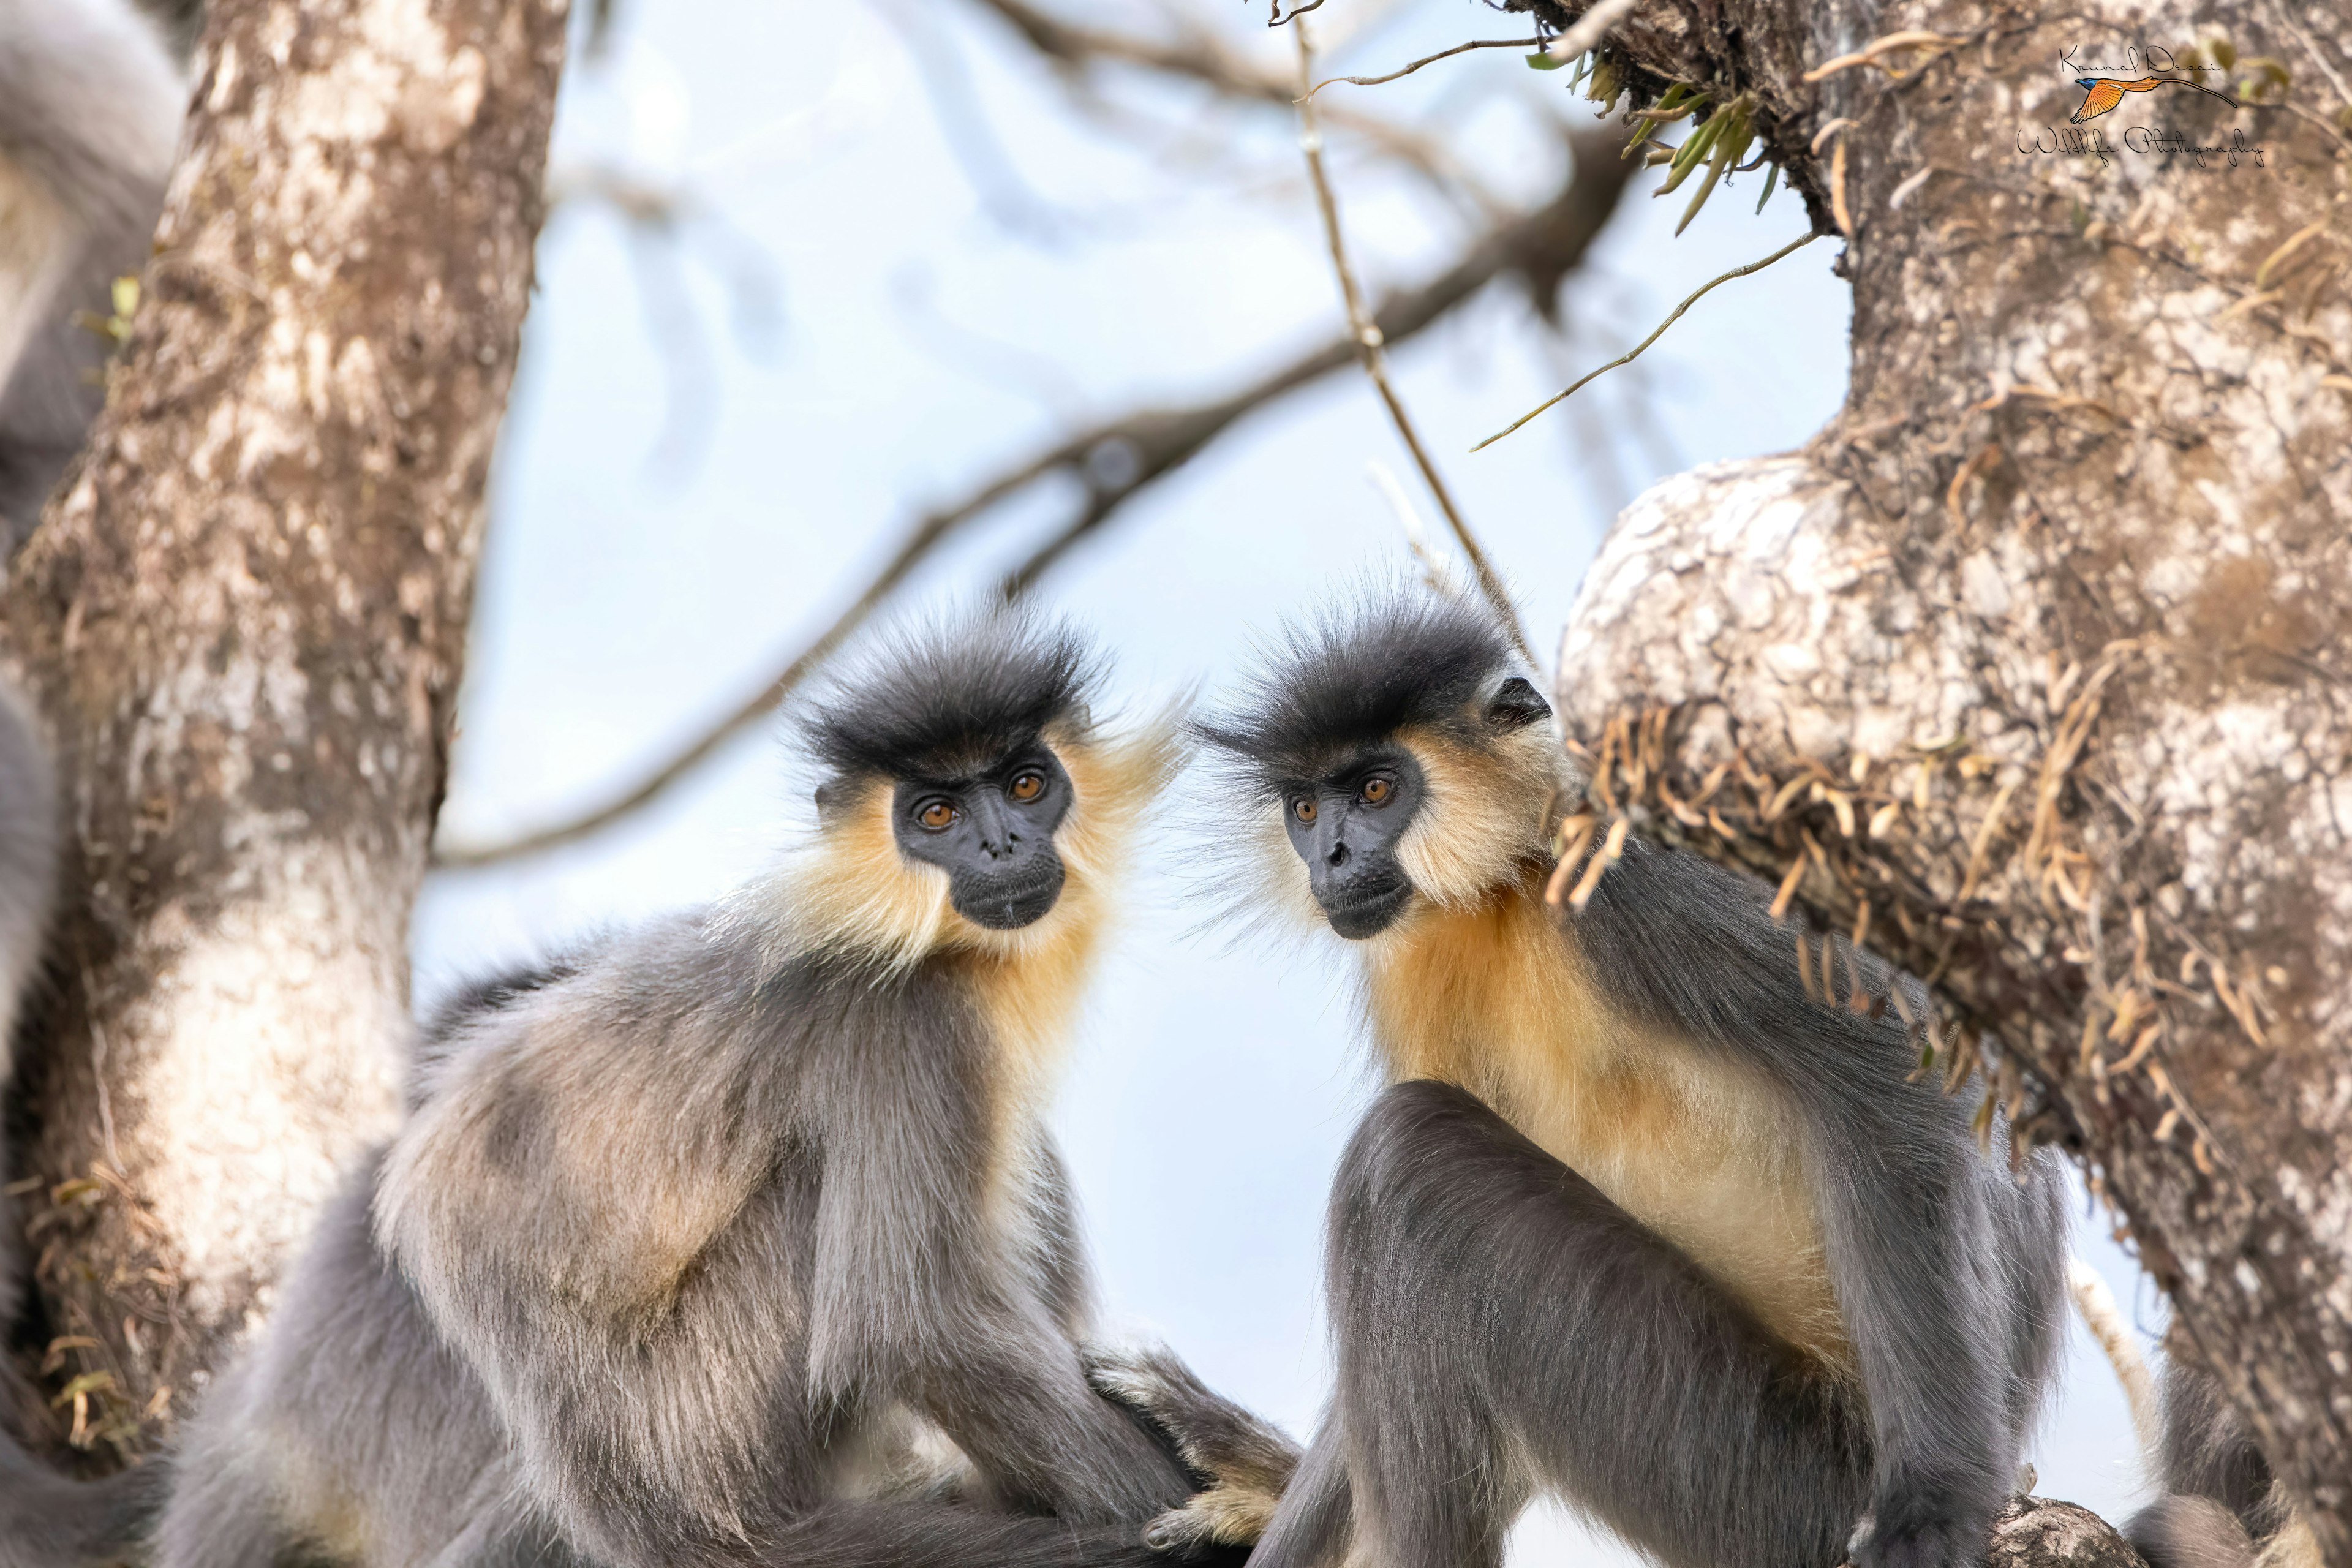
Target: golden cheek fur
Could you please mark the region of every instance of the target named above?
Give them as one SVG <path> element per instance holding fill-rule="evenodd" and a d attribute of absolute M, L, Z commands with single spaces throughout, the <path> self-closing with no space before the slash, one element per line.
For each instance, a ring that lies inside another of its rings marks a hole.
<path fill-rule="evenodd" d="M 1269 915 L 1278 921 L 1322 928 L 1327 919 L 1313 893 L 1308 868 L 1290 840 L 1286 820 L 1286 805 L 1278 799 L 1264 803 L 1244 821 L 1236 850 L 1220 857 L 1220 870 L 1232 874 L 1234 882 L 1217 889 L 1239 918 L 1254 919 Z"/>
<path fill-rule="evenodd" d="M 1158 717 L 1133 735 L 1110 742 L 1070 725 L 1050 726 L 1043 737 L 1071 779 L 1073 803 L 1054 837 L 1066 879 L 1054 909 L 1026 928 L 995 931 L 967 920 L 953 909 L 948 873 L 901 854 L 892 821 L 894 789 L 887 780 L 870 780 L 830 813 L 809 846 L 790 859 L 764 895 L 755 897 L 751 917 L 771 922 L 782 952 L 818 947 L 865 953 L 889 968 L 906 967 L 936 952 L 966 952 L 1008 959 L 1044 956 L 1058 968 L 1074 941 L 1089 946 L 1112 908 L 1108 894 L 1119 871 L 1121 853 L 1181 757 L 1175 713 Z"/>
<path fill-rule="evenodd" d="M 1429 731 L 1404 731 L 1397 738 L 1423 769 L 1426 793 L 1418 815 L 1397 843 L 1396 858 L 1418 892 L 1442 907 L 1473 905 L 1497 887 L 1516 879 L 1524 862 L 1546 852 L 1546 831 L 1561 775 L 1560 752 L 1551 726 L 1538 722 L 1499 738 L 1489 750 L 1476 751 Z"/>
<path fill-rule="evenodd" d="M 862 782 L 854 796 L 831 809 L 810 845 L 791 858 L 776 883 L 781 909 L 771 910 L 780 944 L 787 951 L 821 947 L 864 952 L 888 968 L 904 967 L 945 944 L 957 927 L 971 925 L 954 912 L 950 898 L 950 878 L 942 868 L 909 860 L 900 853 L 891 817 L 895 792 L 886 780 Z"/>

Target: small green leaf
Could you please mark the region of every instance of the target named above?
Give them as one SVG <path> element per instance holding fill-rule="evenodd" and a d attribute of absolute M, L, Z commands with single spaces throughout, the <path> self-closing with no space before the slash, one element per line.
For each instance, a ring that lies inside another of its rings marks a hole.
<path fill-rule="evenodd" d="M 1530 68 L 1541 71 L 1550 71 L 1559 69 L 1569 62 L 1555 58 L 1547 50 L 1539 50 L 1526 57 L 1524 61 Z"/>
<path fill-rule="evenodd" d="M 1768 174 L 1763 191 L 1757 205 L 1756 211 L 1759 216 L 1765 205 L 1776 190 L 1779 175 L 1780 168 L 1777 163 L 1768 163 Z"/>
<path fill-rule="evenodd" d="M 1738 149 L 1745 145 L 1744 127 L 1717 137 L 1715 154 L 1710 163 L 1707 177 L 1694 195 L 1675 229 L 1675 237 L 1679 237 L 1699 212 L 1727 170 L 1737 158 Z"/>
<path fill-rule="evenodd" d="M 1619 70 L 1613 63 L 1596 60 L 1586 85 L 1586 99 L 1601 104 L 1604 113 L 1611 111 L 1622 89 Z"/>

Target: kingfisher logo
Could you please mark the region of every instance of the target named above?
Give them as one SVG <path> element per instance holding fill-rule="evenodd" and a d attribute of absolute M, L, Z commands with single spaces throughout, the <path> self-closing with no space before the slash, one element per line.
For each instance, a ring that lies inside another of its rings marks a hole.
<path fill-rule="evenodd" d="M 2151 75 L 2130 80 L 2084 77 L 2075 79 L 2075 85 L 2084 90 L 2085 97 L 2070 119 L 2070 123 L 2080 124 L 2109 113 L 2123 102 L 2126 94 L 2149 93 L 2163 86 L 2181 87 L 2213 97 L 2235 108 L 2243 107 L 2238 100 L 2185 79 Z"/>
<path fill-rule="evenodd" d="M 2200 170 L 2267 166 L 2267 148 L 2250 136 L 2242 121 L 2217 128 L 2206 137 L 2161 124 L 2134 123 L 2118 128 L 2106 118 L 2128 102 L 2138 101 L 2145 115 L 2173 88 L 2218 100 L 2237 111 L 2274 106 L 2264 70 L 2277 70 L 2274 61 L 2240 60 L 2225 43 L 2209 43 L 2177 53 L 2160 47 L 2126 46 L 2116 51 L 2096 51 L 2079 45 L 2060 50 L 2057 63 L 2065 79 L 2081 94 L 2066 121 L 2019 128 L 2016 145 L 2020 155 L 2084 158 L 2105 169 L 2116 157 L 2131 154 L 2183 160 Z M 2242 64 L 2252 76 L 2236 97 L 2194 79 L 2201 74 L 2221 74 L 2226 84 L 2231 67 Z M 2084 58 L 2098 53 L 2120 54 L 2120 59 Z"/>

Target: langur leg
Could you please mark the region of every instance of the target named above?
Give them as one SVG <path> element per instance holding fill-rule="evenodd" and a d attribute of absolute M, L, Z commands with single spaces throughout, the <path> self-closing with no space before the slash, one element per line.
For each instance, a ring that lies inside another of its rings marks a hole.
<path fill-rule="evenodd" d="M 1764 1330 L 1689 1260 L 1463 1089 L 1415 1081 L 1389 1089 L 1360 1127 L 1343 1162 L 1330 1216 L 1330 1291 L 1339 1350 L 1339 1409 L 1361 1542 L 1382 1568 L 1498 1563 L 1505 1532 L 1531 1489 L 1553 1489 L 1669 1564 L 1807 1568 L 1838 1563 L 1872 1492 L 1871 1441 L 1858 1399 Z"/>
<path fill-rule="evenodd" d="M 2042 1411 L 2042 1398 L 2053 1382 L 2053 1373 L 2064 1335 L 2067 1310 L 2068 1223 L 2062 1171 L 2054 1150 L 2029 1152 L 2020 1179 L 1999 1178 L 1994 1197 L 2008 1209 L 2000 1218 L 2002 1237 L 2001 1261 L 2008 1279 L 2011 1329 L 2009 1346 L 2009 1382 L 2006 1402 L 2010 1431 L 2021 1453 Z"/>

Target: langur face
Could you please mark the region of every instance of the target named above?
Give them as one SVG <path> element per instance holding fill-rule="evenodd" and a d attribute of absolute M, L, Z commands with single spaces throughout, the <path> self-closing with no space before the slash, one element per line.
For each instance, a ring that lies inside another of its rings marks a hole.
<path fill-rule="evenodd" d="M 1353 940 L 1369 938 L 1388 928 L 1404 910 L 1415 889 L 1396 857 L 1396 845 L 1423 804 L 1428 786 L 1421 765 L 1402 745 L 1385 743 L 1359 749 L 1318 779 L 1285 791 L 1284 814 L 1290 842 L 1307 868 L 1313 894 L 1337 934 Z"/>
<path fill-rule="evenodd" d="M 991 930 L 1015 930 L 1039 920 L 1053 908 L 1064 885 L 1065 868 L 1052 839 L 1075 798 L 1072 782 L 1050 749 L 1041 742 L 1014 751 L 976 774 L 951 780 L 900 780 L 895 787 L 893 826 L 900 851 L 910 858 L 941 868 L 950 878 L 950 901 L 960 915 Z"/>

